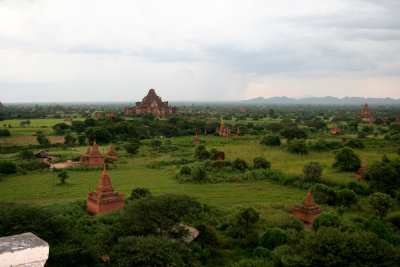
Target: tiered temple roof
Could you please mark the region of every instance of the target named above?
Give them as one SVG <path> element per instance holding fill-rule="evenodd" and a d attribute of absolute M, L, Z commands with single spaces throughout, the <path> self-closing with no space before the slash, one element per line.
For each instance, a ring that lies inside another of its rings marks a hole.
<path fill-rule="evenodd" d="M 114 152 L 113 144 L 111 144 L 110 147 L 109 151 L 106 155 L 107 157 L 114 158 L 118 158 L 118 157 L 115 151 Z"/>
<path fill-rule="evenodd" d="M 101 214 L 113 211 L 124 206 L 124 196 L 122 192 L 118 193 L 113 189 L 109 175 L 107 174 L 105 165 L 97 188 L 95 192 L 90 192 L 89 188 L 87 195 L 87 212 L 91 214 Z"/>
<path fill-rule="evenodd" d="M 141 102 L 136 102 L 135 107 L 125 107 L 125 116 L 132 114 L 139 114 L 148 113 L 152 114 L 158 118 L 165 118 L 166 115 L 171 114 L 179 114 L 179 108 L 170 106 L 168 105 L 168 101 L 163 102 L 161 98 L 156 94 L 154 89 L 150 89 L 147 95 L 143 98 Z"/>
<path fill-rule="evenodd" d="M 330 131 L 331 134 L 341 133 L 341 131 L 337 124 L 335 124 L 335 125 Z"/>
<path fill-rule="evenodd" d="M 84 164 L 93 165 L 100 165 L 104 164 L 104 159 L 103 155 L 99 152 L 98 147 L 98 146 L 95 140 L 94 141 L 92 151 L 90 151 L 90 146 L 88 145 L 86 154 L 85 155 L 81 155 L 80 162 L 80 163 Z"/>
<path fill-rule="evenodd" d="M 375 117 L 372 113 L 372 112 L 368 106 L 368 104 L 365 104 L 363 108 L 360 112 L 357 117 L 358 118 L 363 122 L 371 123 L 375 121 Z"/>
<path fill-rule="evenodd" d="M 220 126 L 219 128 L 217 127 L 216 131 L 218 132 L 220 137 L 222 136 L 223 137 L 230 138 L 231 136 L 231 130 L 229 128 L 225 128 L 223 121 L 222 121 Z"/>
<path fill-rule="evenodd" d="M 293 211 L 294 215 L 305 223 L 308 224 L 312 224 L 313 221 L 315 217 L 316 217 L 322 213 L 322 211 L 314 202 L 310 191 L 308 191 L 307 195 L 305 200 L 301 206 L 297 205 L 296 206 Z"/>

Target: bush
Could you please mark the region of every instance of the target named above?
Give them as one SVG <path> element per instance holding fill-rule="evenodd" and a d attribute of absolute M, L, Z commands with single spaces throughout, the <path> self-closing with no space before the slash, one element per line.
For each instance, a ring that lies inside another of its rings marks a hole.
<path fill-rule="evenodd" d="M 11 134 L 9 130 L 7 129 L 0 129 L 0 136 L 3 137 L 11 136 Z"/>
<path fill-rule="evenodd" d="M 400 229 L 400 212 L 394 212 L 389 214 L 388 214 L 386 218 L 386 220 L 392 223 L 393 225 L 399 229 Z"/>
<path fill-rule="evenodd" d="M 376 234 L 382 239 L 386 240 L 390 243 L 394 243 L 396 240 L 394 236 L 389 232 L 391 232 L 389 228 L 384 222 L 380 220 L 376 217 L 373 217 L 364 222 L 365 230 L 372 232 Z"/>
<path fill-rule="evenodd" d="M 318 184 L 317 182 L 311 189 L 312 196 L 313 196 L 315 201 L 319 204 L 320 204 L 336 205 L 337 199 L 336 201 L 337 195 L 337 190 L 334 188 L 327 186 L 323 184 Z"/>
<path fill-rule="evenodd" d="M 269 228 L 261 237 L 261 245 L 266 248 L 271 250 L 278 246 L 285 244 L 288 240 L 288 238 L 286 234 L 283 230 L 276 228 Z"/>
<path fill-rule="evenodd" d="M 42 161 L 29 161 L 31 162 L 22 163 L 18 164 L 19 167 L 25 170 L 33 171 L 36 170 L 49 169 L 50 165 Z"/>
<path fill-rule="evenodd" d="M 340 152 L 336 154 L 336 161 L 333 165 L 333 167 L 338 168 L 342 171 L 356 171 L 360 168 L 361 164 L 360 158 L 350 149 L 345 148 L 340 151 Z"/>
<path fill-rule="evenodd" d="M 390 193 L 399 186 L 400 181 L 398 172 L 395 167 L 393 167 L 390 163 L 384 162 L 375 162 L 364 172 L 363 177 L 365 180 L 370 181 L 370 187 L 377 190 L 381 192 Z"/>
<path fill-rule="evenodd" d="M 209 158 L 210 157 L 210 153 L 207 151 L 205 146 L 203 145 L 197 145 L 196 149 L 195 150 L 195 158 L 196 158 L 200 160 L 204 160 Z"/>
<path fill-rule="evenodd" d="M 57 176 L 59 178 L 60 182 L 60 184 L 64 184 L 66 183 L 65 181 L 68 177 L 69 179 L 69 177 L 68 173 L 64 170 L 60 172 Z"/>
<path fill-rule="evenodd" d="M 368 205 L 375 215 L 379 216 L 381 220 L 386 214 L 387 214 L 392 205 L 392 199 L 389 195 L 382 193 L 376 192 L 378 193 L 374 193 L 367 198 L 367 201 Z"/>
<path fill-rule="evenodd" d="M 131 196 L 130 194 L 129 200 L 135 200 L 146 197 L 150 196 L 151 194 L 149 190 L 150 189 L 144 188 L 138 188 L 140 187 L 136 188 L 131 191 Z"/>
<path fill-rule="evenodd" d="M 3 174 L 7 174 L 5 175 L 16 173 L 17 171 L 17 167 L 15 163 L 8 161 L 1 161 L 0 164 L 0 173 Z"/>
<path fill-rule="evenodd" d="M 306 180 L 315 181 L 320 181 L 321 176 L 323 169 L 321 165 L 317 162 L 310 162 L 306 164 L 303 169 L 303 172 L 305 176 Z"/>
<path fill-rule="evenodd" d="M 259 169 L 270 169 L 271 165 L 267 160 L 262 157 L 255 157 L 253 160 L 254 168 Z"/>
<path fill-rule="evenodd" d="M 370 191 L 368 191 L 370 190 L 361 184 L 357 183 L 353 181 L 351 182 L 349 182 L 346 186 L 346 188 L 351 190 L 355 192 L 358 195 L 368 195 Z"/>
<path fill-rule="evenodd" d="M 303 154 L 307 154 L 308 152 L 307 146 L 304 140 L 300 139 L 302 140 L 293 139 L 288 146 L 288 150 L 290 153 Z"/>
<path fill-rule="evenodd" d="M 196 239 L 197 242 L 203 247 L 214 248 L 218 246 L 220 242 L 219 239 L 218 234 L 215 228 L 205 223 L 201 223 L 195 226 L 195 228 L 199 231 L 199 235 Z"/>
<path fill-rule="evenodd" d="M 324 226 L 325 227 L 338 227 L 339 225 L 339 217 L 336 213 L 328 212 L 323 212 L 323 213 L 314 219 L 312 226 L 315 231 L 317 231 L 320 227 Z"/>
<path fill-rule="evenodd" d="M 78 138 L 78 142 L 80 146 L 85 145 L 86 141 L 86 136 L 84 135 L 79 135 Z"/>
<path fill-rule="evenodd" d="M 205 181 L 207 177 L 207 173 L 206 172 L 205 167 L 199 166 L 197 167 L 195 167 L 191 172 L 191 176 L 194 181 L 199 182 Z"/>
<path fill-rule="evenodd" d="M 244 160 L 240 158 L 237 158 L 233 161 L 232 166 L 233 168 L 243 172 L 248 168 L 247 162 Z"/>
<path fill-rule="evenodd" d="M 342 205 L 347 206 L 356 202 L 357 198 L 357 197 L 353 190 L 351 190 L 344 188 L 346 189 L 339 190 L 337 194 L 337 202 Z"/>
<path fill-rule="evenodd" d="M 190 175 L 192 170 L 189 166 L 185 165 L 181 167 L 180 172 L 181 175 Z"/>
<path fill-rule="evenodd" d="M 136 142 L 132 142 L 134 143 L 130 143 L 124 146 L 125 149 L 127 153 L 131 154 L 132 155 L 137 153 L 139 149 L 140 145 L 140 143 Z"/>
<path fill-rule="evenodd" d="M 271 258 L 271 254 L 272 254 L 270 250 L 266 248 L 262 247 L 257 247 L 253 252 L 253 256 L 257 258 L 262 258 L 268 260 L 272 259 Z"/>
<path fill-rule="evenodd" d="M 280 134 L 289 140 L 294 139 L 307 139 L 307 135 L 305 131 L 301 129 L 296 126 L 291 126 L 286 128 L 285 128 L 280 131 Z"/>
<path fill-rule="evenodd" d="M 20 153 L 20 157 L 23 159 L 28 159 L 26 160 L 32 159 L 34 158 L 34 154 L 33 151 L 25 149 L 26 150 L 21 151 Z"/>
<path fill-rule="evenodd" d="M 354 149 L 361 149 L 365 148 L 365 146 L 363 142 L 359 139 L 351 139 L 353 140 L 349 140 L 345 145 L 348 147 L 350 147 Z"/>
<path fill-rule="evenodd" d="M 260 144 L 266 145 L 269 146 L 279 146 L 281 145 L 281 141 L 278 135 L 276 135 L 270 134 L 272 135 L 268 135 L 264 136 L 260 142 Z"/>

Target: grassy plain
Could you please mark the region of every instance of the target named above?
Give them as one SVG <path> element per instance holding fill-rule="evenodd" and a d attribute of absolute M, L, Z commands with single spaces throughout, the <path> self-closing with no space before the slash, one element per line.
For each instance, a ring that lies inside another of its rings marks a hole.
<path fill-rule="evenodd" d="M 117 164 L 108 170 L 113 186 L 117 191 L 122 190 L 127 198 L 133 188 L 140 187 L 145 187 L 155 194 L 168 193 L 179 193 L 192 195 L 205 203 L 229 208 L 241 205 L 267 206 L 276 205 L 291 207 L 295 204 L 303 201 L 306 191 L 295 187 L 272 184 L 266 181 L 255 181 L 231 183 L 203 184 L 181 184 L 174 177 L 179 170 L 178 166 L 165 166 L 158 169 L 150 169 L 147 165 L 153 161 L 179 159 L 193 154 L 194 148 L 192 141 L 193 137 L 170 138 L 171 144 L 178 147 L 178 151 L 165 153 L 156 153 L 148 146 L 149 140 L 143 140 L 144 144 L 137 155 L 129 156 L 123 149 L 118 151 L 120 158 Z M 339 172 L 331 167 L 334 161 L 334 155 L 333 151 L 325 152 L 311 152 L 306 155 L 298 155 L 287 152 L 285 147 L 276 148 L 259 145 L 260 136 L 246 136 L 228 139 L 211 136 L 200 136 L 200 141 L 210 149 L 214 147 L 225 152 L 226 158 L 230 160 L 240 157 L 251 163 L 254 157 L 262 156 L 272 163 L 272 170 L 278 170 L 290 175 L 301 175 L 303 166 L 310 161 L 318 161 L 324 168 L 323 179 L 334 184 L 344 184 L 355 180 L 353 173 Z M 2 178 L 0 189 L 0 201 L 6 201 L 45 204 L 63 200 L 85 199 L 88 188 L 95 189 L 101 174 L 101 169 L 86 171 L 70 171 L 67 185 L 58 186 L 57 173 L 46 171 L 30 172 L 26 175 L 13 175 Z M 4 124 L 11 124 L 12 135 L 18 137 L 33 137 L 36 131 L 45 129 L 45 133 L 52 134 L 52 125 L 65 121 L 61 119 L 31 120 L 30 126 L 23 127 L 19 126 L 21 120 L 4 121 Z M 374 140 L 372 139 L 366 149 L 354 151 L 362 158 L 366 158 L 369 164 L 380 159 L 384 153 L 393 158 L 396 153 L 395 149 L 384 145 L 384 140 L 379 140 L 374 147 Z M 86 147 L 75 147 L 65 148 L 51 148 L 49 151 L 51 155 L 73 158 L 85 153 Z M 16 159 L 16 154 L 1 154 L 2 159 Z M 108 152 L 108 146 L 100 146 L 101 153 Z M 15 137 L 1 139 L 3 144 Z M 329 139 L 341 139 L 328 135 L 324 136 Z"/>

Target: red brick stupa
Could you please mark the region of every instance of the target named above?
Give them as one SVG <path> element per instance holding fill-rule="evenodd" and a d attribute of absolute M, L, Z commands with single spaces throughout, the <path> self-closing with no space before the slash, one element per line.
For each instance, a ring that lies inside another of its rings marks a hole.
<path fill-rule="evenodd" d="M 99 152 L 98 147 L 98 146 L 95 140 L 94 141 L 92 151 L 90 151 L 90 146 L 88 146 L 87 151 L 85 155 L 81 155 L 80 162 L 80 163 L 84 164 L 93 165 L 103 165 L 104 163 L 104 159 L 103 155 Z"/>
<path fill-rule="evenodd" d="M 334 134 L 341 133 L 341 131 L 337 124 L 335 124 L 335 125 L 330 131 L 331 134 Z"/>
<path fill-rule="evenodd" d="M 356 117 L 359 118 L 362 122 L 373 123 L 375 121 L 375 117 L 372 113 L 369 107 L 368 108 L 368 104 L 365 104 L 363 108 L 360 112 L 358 116 Z"/>
<path fill-rule="evenodd" d="M 314 202 L 311 194 L 309 190 L 308 192 L 305 200 L 301 206 L 297 205 L 296 206 L 293 211 L 294 215 L 305 223 L 308 224 L 312 224 L 313 221 L 315 217 L 319 216 L 322 212 L 322 211 Z"/>
<path fill-rule="evenodd" d="M 219 128 L 217 127 L 216 131 L 217 131 L 220 137 L 224 137 L 229 138 L 231 137 L 231 130 L 229 128 L 225 128 L 223 121 L 222 121 L 220 126 Z"/>
<path fill-rule="evenodd" d="M 90 192 L 89 188 L 87 195 L 87 212 L 91 214 L 101 214 L 111 212 L 124 206 L 124 196 L 120 190 L 120 194 L 114 190 L 111 184 L 110 176 L 107 174 L 105 164 L 104 169 L 97 188 L 95 192 Z"/>
<path fill-rule="evenodd" d="M 200 141 L 198 137 L 197 132 L 193 140 L 193 143 L 197 144 L 201 142 Z"/>
<path fill-rule="evenodd" d="M 238 126 L 236 133 L 235 132 L 235 136 L 239 136 L 240 134 L 240 130 Z"/>
<path fill-rule="evenodd" d="M 364 173 L 367 168 L 367 162 L 365 157 L 363 160 L 362 166 L 357 170 L 357 171 L 355 175 L 356 178 L 358 179 L 362 179 L 362 177 Z"/>
<path fill-rule="evenodd" d="M 118 158 L 118 157 L 115 151 L 114 150 L 113 145 L 111 144 L 109 152 L 106 154 L 106 156 L 112 158 L 116 158 L 114 159 Z"/>

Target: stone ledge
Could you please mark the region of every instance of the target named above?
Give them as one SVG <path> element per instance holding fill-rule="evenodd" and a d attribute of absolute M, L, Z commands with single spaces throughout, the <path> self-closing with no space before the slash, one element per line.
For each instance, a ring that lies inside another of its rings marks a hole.
<path fill-rule="evenodd" d="M 23 234 L 5 237 L 0 238 L 0 266 L 18 266 L 35 267 L 44 266 L 48 258 L 49 252 L 49 247 L 48 243 L 31 233 L 25 233 Z"/>

